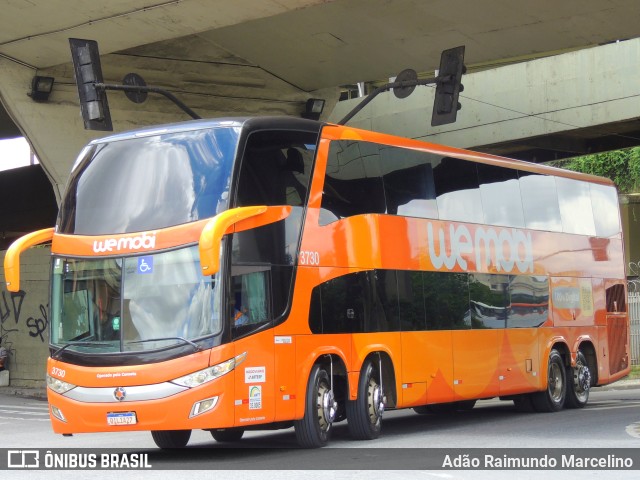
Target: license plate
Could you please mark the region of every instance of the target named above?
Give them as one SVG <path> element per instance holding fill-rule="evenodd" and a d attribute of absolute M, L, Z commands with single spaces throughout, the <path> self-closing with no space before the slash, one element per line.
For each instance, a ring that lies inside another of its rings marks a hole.
<path fill-rule="evenodd" d="M 132 425 L 137 423 L 137 420 L 135 412 L 120 412 L 116 413 L 107 413 L 107 424 L 117 426 L 120 425 Z"/>

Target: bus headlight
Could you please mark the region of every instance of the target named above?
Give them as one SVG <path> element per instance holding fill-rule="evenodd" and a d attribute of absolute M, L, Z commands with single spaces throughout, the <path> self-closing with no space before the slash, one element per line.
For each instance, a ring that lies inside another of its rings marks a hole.
<path fill-rule="evenodd" d="M 63 394 L 72 389 L 76 387 L 76 385 L 71 384 L 54 377 L 47 375 L 46 378 L 48 388 L 59 394 Z"/>
<path fill-rule="evenodd" d="M 191 388 L 196 387 L 209 382 L 230 372 L 246 358 L 246 352 L 241 354 L 224 362 L 173 380 L 172 383 Z"/>

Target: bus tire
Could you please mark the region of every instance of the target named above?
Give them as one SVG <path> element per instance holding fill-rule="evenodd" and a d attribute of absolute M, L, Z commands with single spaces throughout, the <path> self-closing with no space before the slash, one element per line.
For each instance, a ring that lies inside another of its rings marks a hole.
<path fill-rule="evenodd" d="M 579 349 L 576 356 L 576 367 L 569 366 L 566 373 L 567 379 L 567 395 L 565 404 L 567 408 L 583 408 L 588 402 L 592 378 L 588 363 L 585 356 Z"/>
<path fill-rule="evenodd" d="M 228 428 L 230 429 L 219 429 L 211 430 L 210 432 L 213 438 L 218 442 L 235 442 L 240 441 L 244 434 L 244 429 Z"/>
<path fill-rule="evenodd" d="M 539 412 L 555 412 L 560 411 L 563 407 L 567 396 L 566 373 L 566 369 L 562 357 L 558 351 L 554 349 L 550 353 L 548 362 L 547 377 L 547 388 L 543 391 L 531 394 L 531 398 L 534 409 Z"/>
<path fill-rule="evenodd" d="M 513 399 L 513 401 L 516 411 L 523 413 L 530 413 L 535 411 L 532 401 L 532 394 L 522 394 L 516 395 Z"/>
<path fill-rule="evenodd" d="M 159 431 L 151 431 L 152 438 L 157 446 L 162 449 L 167 449 L 182 448 L 186 446 L 191 436 L 191 430 L 163 430 Z"/>
<path fill-rule="evenodd" d="M 311 371 L 306 392 L 304 417 L 294 422 L 296 438 L 299 444 L 305 448 L 317 448 L 325 446 L 329 441 L 337 409 L 337 406 L 328 373 L 321 365 L 315 364 Z"/>
<path fill-rule="evenodd" d="M 361 440 L 369 440 L 378 438 L 381 432 L 381 421 L 384 410 L 384 394 L 380 386 L 380 380 L 381 374 L 371 360 L 367 360 L 363 366 L 360 376 L 358 386 L 358 398 L 353 401 L 349 400 L 346 405 L 348 426 L 349 432 L 354 439 Z"/>

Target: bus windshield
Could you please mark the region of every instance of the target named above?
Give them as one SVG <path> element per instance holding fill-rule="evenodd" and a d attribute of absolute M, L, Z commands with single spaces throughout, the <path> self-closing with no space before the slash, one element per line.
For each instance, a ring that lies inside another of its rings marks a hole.
<path fill-rule="evenodd" d="M 67 350 L 101 352 L 141 351 L 181 345 L 217 333 L 221 330 L 219 289 L 215 276 L 201 276 L 196 245 L 168 252 L 123 258 L 77 259 L 58 257 L 54 259 L 52 290 L 52 345 L 60 347 L 67 345 Z"/>
<path fill-rule="evenodd" d="M 233 125 L 141 136 L 94 144 L 84 151 L 73 172 L 61 206 L 58 227 L 58 233 L 86 235 L 119 234 L 164 228 L 212 217 L 228 207 L 230 179 L 239 136 L 239 127 Z"/>

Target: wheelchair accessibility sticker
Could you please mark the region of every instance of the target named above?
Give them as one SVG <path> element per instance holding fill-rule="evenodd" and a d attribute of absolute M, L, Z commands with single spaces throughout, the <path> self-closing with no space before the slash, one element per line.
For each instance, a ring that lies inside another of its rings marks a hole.
<path fill-rule="evenodd" d="M 139 257 L 138 259 L 137 274 L 148 274 L 153 273 L 153 256 L 145 256 L 143 257 Z"/>

